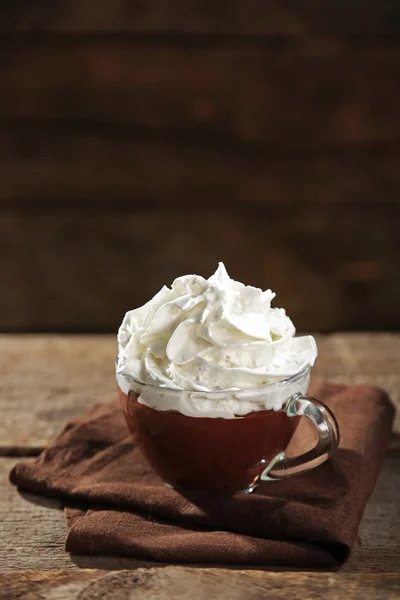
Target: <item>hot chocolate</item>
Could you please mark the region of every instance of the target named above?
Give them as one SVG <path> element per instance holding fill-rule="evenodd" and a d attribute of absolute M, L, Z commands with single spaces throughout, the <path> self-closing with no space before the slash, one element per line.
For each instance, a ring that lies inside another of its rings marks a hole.
<path fill-rule="evenodd" d="M 127 396 L 119 389 L 121 403 L 129 429 L 153 469 L 171 486 L 183 490 L 212 490 L 221 492 L 252 491 L 265 467 L 281 450 L 286 448 L 299 422 L 300 417 L 288 418 L 284 410 L 252 412 L 241 418 L 228 419 L 200 417 L 189 417 L 176 412 L 156 410 L 138 402 L 138 395 L 132 392 Z"/>
<path fill-rule="evenodd" d="M 273 466 L 310 468 L 302 463 L 319 458 L 324 461 L 337 442 L 337 432 L 333 416 L 317 401 L 304 397 L 308 389 L 310 370 L 318 353 L 312 336 L 294 337 L 295 328 L 283 309 L 270 307 L 275 293 L 232 281 L 221 262 L 216 273 L 207 280 L 195 275 L 181 277 L 175 280 L 170 288 L 165 287 L 144 306 L 126 314 L 118 334 L 117 382 L 127 424 L 150 464 L 168 484 L 181 489 L 204 489 L 230 492 L 253 489 L 260 477 L 268 480 Z M 284 452 L 303 414 L 311 419 L 318 430 L 319 442 L 316 448 L 302 458 L 287 459 Z"/>

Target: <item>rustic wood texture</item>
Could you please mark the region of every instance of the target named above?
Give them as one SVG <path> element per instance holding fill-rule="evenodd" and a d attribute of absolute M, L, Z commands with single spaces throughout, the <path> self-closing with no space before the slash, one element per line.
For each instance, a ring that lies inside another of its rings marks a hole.
<path fill-rule="evenodd" d="M 400 4 L 391 0 L 373 1 L 251 0 L 244 7 L 240 2 L 108 0 L 37 2 L 18 0 L 0 3 L 0 310 L 1 331 L 114 332 L 125 309 L 143 302 L 162 284 L 185 272 L 209 273 L 220 258 L 236 268 L 235 277 L 274 288 L 300 330 L 400 330 L 400 282 L 393 276 L 399 263 L 400 195 L 400 36 Z"/>
<path fill-rule="evenodd" d="M 0 576 L 2 571 L 31 569 L 50 570 L 74 570 L 82 568 L 95 568 L 112 570 L 154 566 L 158 563 L 120 557 L 102 557 L 67 554 L 64 549 L 65 521 L 60 502 L 18 492 L 8 481 L 8 473 L 17 459 L 2 457 L 0 461 L 0 484 L 3 492 L 0 498 Z M 400 500 L 400 493 L 396 477 L 400 468 L 400 448 L 389 449 L 376 489 L 368 504 L 360 527 L 358 540 L 349 561 L 341 570 L 339 582 L 344 574 L 358 572 L 369 573 L 376 572 L 387 573 L 400 571 L 400 516 L 398 508 Z M 236 567 L 229 572 L 237 571 Z"/>
<path fill-rule="evenodd" d="M 349 204 L 341 206 L 304 203 L 252 205 L 244 208 L 194 205 L 166 205 L 156 207 L 139 202 L 122 206 L 118 212 L 104 204 L 66 207 L 36 204 L 15 210 L 11 207 L 0 215 L 0 326 L 3 331 L 58 331 L 115 332 L 126 310 L 142 305 L 165 284 L 171 284 L 175 277 L 188 273 L 197 273 L 207 276 L 214 272 L 218 261 L 223 259 L 233 278 L 278 292 L 275 305 L 285 307 L 298 329 L 326 331 L 343 330 L 400 329 L 400 280 L 396 276 L 400 251 L 400 204 L 365 205 Z"/>
<path fill-rule="evenodd" d="M 400 92 L 400 44 L 376 39 L 303 38 L 268 43 L 264 41 L 228 42 L 174 41 L 159 43 L 149 40 L 90 43 L 86 40 L 67 42 L 4 44 L 0 51 L 0 119 L 62 119 L 72 128 L 74 118 L 92 126 L 104 122 L 119 125 L 126 135 L 146 132 L 153 137 L 191 136 L 190 145 L 218 142 L 240 148 L 241 142 L 254 142 L 280 148 L 333 147 L 342 144 L 378 144 L 384 142 L 396 142 L 400 150 L 400 112 L 397 105 Z"/>
<path fill-rule="evenodd" d="M 88 33 L 122 33 L 210 34 L 247 35 L 286 35 L 293 36 L 319 33 L 336 34 L 392 34 L 400 32 L 400 14 L 397 2 L 392 0 L 382 0 L 378 2 L 364 2 L 360 0 L 337 0 L 333 3 L 329 0 L 288 0 L 283 3 L 278 0 L 248 0 L 245 4 L 238 1 L 219 0 L 214 2 L 195 0 L 189 3 L 184 0 L 137 0 L 130 2 L 123 0 L 102 0 L 100 7 L 98 0 L 58 0 L 50 3 L 40 0 L 33 3 L 29 0 L 15 0 L 0 3 L 0 32 L 16 35 L 15 32 Z"/>
<path fill-rule="evenodd" d="M 85 411 L 96 403 L 108 401 L 115 395 L 115 384 L 114 361 L 116 353 L 116 336 L 0 336 L 0 410 L 2 417 L 0 424 L 0 454 L 37 454 L 56 434 L 70 417 Z M 400 334 L 336 334 L 327 336 L 317 335 L 319 357 L 313 370 L 313 376 L 340 382 L 379 385 L 388 391 L 397 409 L 394 431 L 400 434 Z"/>
<path fill-rule="evenodd" d="M 397 600 L 400 589 L 399 578 L 397 573 L 339 574 L 303 573 L 266 573 L 255 570 L 249 571 L 236 571 L 224 569 L 193 569 L 185 567 L 166 567 L 154 569 L 139 569 L 132 571 L 121 571 L 109 573 L 99 570 L 92 570 L 76 572 L 57 571 L 50 574 L 45 572 L 27 571 L 17 574 L 13 572 L 0 575 L 4 591 L 4 600 L 18 600 L 28 598 L 32 600 L 62 600 L 69 599 L 90 600 L 100 598 L 107 600 L 169 600 L 173 598 L 207 600 L 214 598 L 228 598 L 232 600 L 255 600 L 272 597 L 277 600 L 285 600 L 289 597 L 294 600 L 325 598 L 329 600 L 337 600 L 341 598 L 348 600 Z"/>
<path fill-rule="evenodd" d="M 55 201 L 67 213 L 70 209 L 70 201 L 108 201 L 111 210 L 113 198 L 157 204 L 173 208 L 174 203 L 181 203 L 191 210 L 212 204 L 222 207 L 243 207 L 243 211 L 253 204 L 271 205 L 279 210 L 282 203 L 307 204 L 336 204 L 338 212 L 345 203 L 372 203 L 377 211 L 383 203 L 398 203 L 400 187 L 400 152 L 391 147 L 335 149 L 312 153 L 300 149 L 291 153 L 282 153 L 258 147 L 225 143 L 210 143 L 206 140 L 168 139 L 153 139 L 142 132 L 130 134 L 124 127 L 116 130 L 101 126 L 90 129 L 84 124 L 72 131 L 69 124 L 52 126 L 45 122 L 41 128 L 28 124 L 15 128 L 0 128 L 0 201 L 15 200 L 35 201 L 42 200 Z M 358 212 L 362 219 L 363 208 Z"/>

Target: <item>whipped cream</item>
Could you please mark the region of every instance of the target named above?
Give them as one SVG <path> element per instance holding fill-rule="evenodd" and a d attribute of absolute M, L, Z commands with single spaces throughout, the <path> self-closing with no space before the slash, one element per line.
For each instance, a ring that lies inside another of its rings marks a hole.
<path fill-rule="evenodd" d="M 165 286 L 144 306 L 126 313 L 118 333 L 117 381 L 126 394 L 138 381 L 171 390 L 164 396 L 164 407 L 159 406 L 160 394 L 142 387 L 139 400 L 161 410 L 180 410 L 183 414 L 196 413 L 196 405 L 200 405 L 199 393 L 196 404 L 196 392 L 238 391 L 261 387 L 296 375 L 314 364 L 317 354 L 316 342 L 312 336 L 295 337 L 295 327 L 283 308 L 270 307 L 275 294 L 269 289 L 265 291 L 231 280 L 222 262 L 216 272 L 208 279 L 195 275 L 182 276 L 175 280 L 170 288 Z M 183 411 L 174 404 L 173 398 L 180 395 L 170 393 L 173 389 L 188 391 L 185 397 L 190 399 L 190 407 Z M 219 416 L 246 414 L 237 405 L 240 400 L 237 393 L 229 409 L 221 408 Z M 213 405 L 203 405 L 200 411 L 203 416 L 224 399 L 212 398 Z M 266 409 L 268 402 L 257 399 L 258 410 Z M 281 408 L 282 402 L 274 401 L 272 408 Z"/>

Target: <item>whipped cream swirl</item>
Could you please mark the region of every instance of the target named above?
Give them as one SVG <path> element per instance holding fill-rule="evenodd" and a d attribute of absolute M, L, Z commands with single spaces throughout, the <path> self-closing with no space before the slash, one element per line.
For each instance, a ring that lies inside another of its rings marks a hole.
<path fill-rule="evenodd" d="M 219 263 L 217 271 L 207 280 L 200 276 L 190 275 L 177 278 L 170 288 L 164 286 L 150 301 L 140 308 L 127 312 L 118 332 L 117 382 L 131 378 L 161 387 L 199 392 L 213 392 L 221 390 L 243 390 L 282 380 L 301 372 L 305 367 L 313 365 L 317 355 L 316 343 L 312 336 L 295 337 L 295 327 L 283 308 L 271 308 L 271 302 L 275 296 L 274 292 L 245 285 L 230 278 L 223 263 Z"/>

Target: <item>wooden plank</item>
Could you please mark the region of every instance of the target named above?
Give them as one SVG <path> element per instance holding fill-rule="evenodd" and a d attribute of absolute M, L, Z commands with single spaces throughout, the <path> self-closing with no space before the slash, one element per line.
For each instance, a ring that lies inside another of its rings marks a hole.
<path fill-rule="evenodd" d="M 43 571 L 62 569 L 67 570 L 94 568 L 111 570 L 154 566 L 158 563 L 120 557 L 103 557 L 76 555 L 70 555 L 64 552 L 65 522 L 60 502 L 18 492 L 8 481 L 8 473 L 16 459 L 0 458 L 0 482 L 3 493 L 0 497 L 0 572 L 30 569 L 39 569 Z M 377 486 L 367 506 L 359 531 L 358 540 L 348 563 L 342 568 L 338 583 L 353 573 L 387 573 L 399 571 L 400 541 L 400 522 L 398 504 L 400 500 L 397 482 L 397 475 L 400 465 L 400 449 L 395 449 L 388 452 Z M 269 575 L 265 574 L 265 582 L 267 585 Z M 189 572 L 194 573 L 196 569 L 190 568 Z"/>
<path fill-rule="evenodd" d="M 199 600 L 207 600 L 211 598 L 227 598 L 234 600 L 245 598 L 249 600 L 272 597 L 277 600 L 286 600 L 289 593 L 292 600 L 304 600 L 304 598 L 324 598 L 328 600 L 336 600 L 344 597 L 348 600 L 397 600 L 400 589 L 398 573 L 333 574 L 321 573 L 291 573 L 233 570 L 224 568 L 212 569 L 193 569 L 186 567 L 178 567 L 166 566 L 165 568 L 139 569 L 132 571 L 116 571 L 109 573 L 98 570 L 86 570 L 78 572 L 57 571 L 50 573 L 34 571 L 24 571 L 19 574 L 11 573 L 0 574 L 6 600 L 16 600 L 29 597 L 30 600 L 55 600 L 96 598 L 100 597 L 105 600 L 145 600 L 179 598 L 183 600 L 190 600 L 195 596 Z"/>
<path fill-rule="evenodd" d="M 37 454 L 61 429 L 68 419 L 87 410 L 96 403 L 110 401 L 116 393 L 114 362 L 116 351 L 115 336 L 30 336 L 24 335 L 4 336 L 0 337 L 0 412 L 2 416 L 0 423 L 0 454 L 7 455 Z M 318 336 L 319 357 L 313 371 L 313 376 L 341 382 L 378 385 L 388 391 L 397 409 L 394 431 L 400 434 L 400 334 L 335 334 L 327 336 Z"/>
<path fill-rule="evenodd" d="M 152 139 L 149 135 L 123 128 L 87 128 L 85 124 L 74 129 L 66 123 L 63 128 L 21 126 L 6 130 L 0 128 L 0 201 L 19 199 L 58 201 L 68 199 L 90 199 L 94 201 L 116 199 L 164 204 L 179 202 L 189 206 L 209 205 L 262 204 L 269 202 L 317 203 L 399 203 L 400 177 L 400 153 L 393 145 L 367 149 L 345 148 L 317 153 L 300 150 L 290 153 L 264 149 L 246 144 L 215 143 L 195 138 Z"/>
<path fill-rule="evenodd" d="M 59 202 L 58 207 L 32 205 L 32 211 L 23 209 L 0 213 L 0 254 L 8 258 L 0 262 L 0 330 L 7 331 L 115 332 L 126 310 L 143 304 L 166 283 L 185 273 L 197 273 L 207 276 L 214 272 L 218 261 L 223 259 L 234 278 L 266 289 L 270 287 L 277 292 L 276 306 L 284 306 L 299 330 L 333 331 L 338 330 L 400 329 L 400 280 L 393 275 L 398 269 L 398 247 L 400 223 L 400 204 L 343 204 L 339 210 L 336 205 L 272 203 L 258 206 L 215 205 L 191 202 L 186 205 L 165 204 L 157 208 L 145 203 L 119 210 L 97 204 L 83 208 Z M 154 173 L 153 186 L 160 185 Z M 96 171 L 101 179 L 101 167 Z"/>
<path fill-rule="evenodd" d="M 97 403 L 110 401 L 116 394 L 114 363 L 116 354 L 116 340 L 109 336 L 64 337 L 60 336 L 1 336 L 0 341 L 0 404 L 3 417 L 0 423 L 0 454 L 14 454 L 18 455 L 37 454 L 60 429 L 67 420 L 85 411 Z"/>
<path fill-rule="evenodd" d="M 339 144 L 366 144 L 400 140 L 400 112 L 397 105 L 400 92 L 400 47 L 398 43 L 387 44 L 375 39 L 357 43 L 333 38 L 304 38 L 290 42 L 271 45 L 260 43 L 185 43 L 180 42 L 156 43 L 152 41 L 92 43 L 85 41 L 74 43 L 9 44 L 1 47 L 2 61 L 0 72 L 0 118 L 55 119 L 103 121 L 119 124 L 125 132 L 137 126 L 151 135 L 201 135 L 201 140 L 220 140 L 231 146 L 243 140 L 281 147 L 332 146 Z"/>
<path fill-rule="evenodd" d="M 400 153 L 391 147 L 368 151 L 354 149 L 316 154 L 302 153 L 287 155 L 244 146 L 230 146 L 191 140 L 153 140 L 142 136 L 106 129 L 102 131 L 70 130 L 66 129 L 44 133 L 37 129 L 24 128 L 0 133 L 0 176 L 2 180 L 0 199 L 18 198 L 41 199 L 89 198 L 94 200 L 115 198 L 164 203 L 174 201 L 189 203 L 203 202 L 208 203 L 264 203 L 268 201 L 293 202 L 398 202 L 400 185 Z"/>
<path fill-rule="evenodd" d="M 323 573 L 289 573 L 234 570 L 225 568 L 211 569 L 167 566 L 163 568 L 139 569 L 132 571 L 116 571 L 109 573 L 99 570 L 85 570 L 77 572 L 57 571 L 51 573 L 38 571 L 24 571 L 18 574 L 12 572 L 0 574 L 0 581 L 3 586 L 6 600 L 16 600 L 29 597 L 30 600 L 55 600 L 96 598 L 100 597 L 105 600 L 145 600 L 179 598 L 183 600 L 190 600 L 195 596 L 199 600 L 207 600 L 211 598 L 220 598 L 258 600 L 262 598 L 272 597 L 277 600 L 286 600 L 289 593 L 292 600 L 300 600 L 323 597 L 327 600 L 336 600 L 344 597 L 348 600 L 397 600 L 400 589 L 398 573 L 331 574 Z"/>
<path fill-rule="evenodd" d="M 23 32 L 60 32 L 64 33 L 99 32 L 206 34 L 255 35 L 306 35 L 318 33 L 338 34 L 394 34 L 400 31 L 398 4 L 390 0 L 382 0 L 378 2 L 355 0 L 343 0 L 330 1 L 288 0 L 284 4 L 278 0 L 249 0 L 245 3 L 228 1 L 208 2 L 201 0 L 193 0 L 189 3 L 184 0 L 148 0 L 144 2 L 127 2 L 123 0 L 102 0 L 101 8 L 96 0 L 59 0 L 50 4 L 42 0 L 33 3 L 28 0 L 14 0 L 0 4 L 0 31 L 8 33 Z"/>

